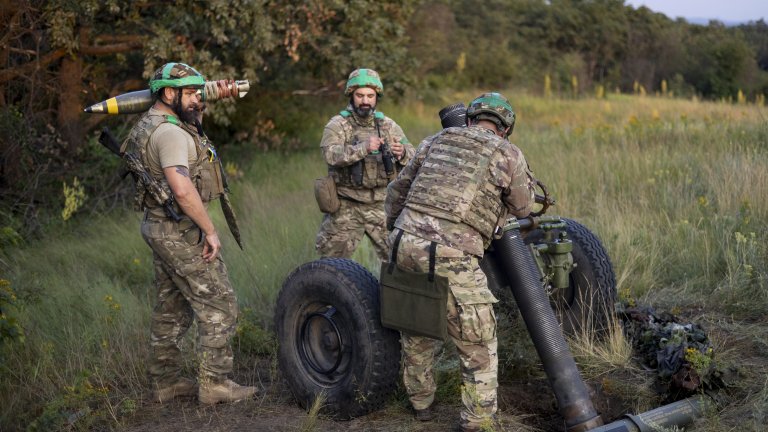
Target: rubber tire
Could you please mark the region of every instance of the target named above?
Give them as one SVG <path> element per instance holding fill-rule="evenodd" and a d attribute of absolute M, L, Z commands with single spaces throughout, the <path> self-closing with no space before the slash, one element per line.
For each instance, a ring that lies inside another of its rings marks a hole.
<path fill-rule="evenodd" d="M 569 276 L 570 283 L 560 299 L 552 299 L 553 306 L 566 334 L 572 335 L 585 331 L 599 335 L 604 334 L 614 313 L 617 296 L 617 290 L 614 270 L 608 254 L 597 236 L 584 226 L 574 220 L 563 218 L 568 236 L 573 242 L 573 258 L 576 266 Z M 541 242 L 544 234 L 540 228 L 527 234 L 524 239 L 526 244 Z"/>
<path fill-rule="evenodd" d="M 396 389 L 400 363 L 399 333 L 381 326 L 378 281 L 368 270 L 352 260 L 340 258 L 324 258 L 300 266 L 287 277 L 279 294 L 276 306 L 275 326 L 279 343 L 278 356 L 279 367 L 294 396 L 302 407 L 308 409 L 320 394 L 324 394 L 322 413 L 342 421 L 367 414 L 382 407 Z"/>

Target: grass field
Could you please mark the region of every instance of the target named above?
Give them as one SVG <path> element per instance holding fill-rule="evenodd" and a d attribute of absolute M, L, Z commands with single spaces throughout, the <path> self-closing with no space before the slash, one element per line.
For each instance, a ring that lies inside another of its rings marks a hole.
<path fill-rule="evenodd" d="M 739 378 L 731 390 L 732 400 L 690 431 L 761 431 L 768 420 L 768 309 L 768 114 L 764 107 L 648 97 L 613 95 L 601 100 L 549 100 L 513 92 L 511 99 L 519 115 L 512 141 L 522 149 L 536 177 L 547 185 L 558 203 L 550 212 L 578 220 L 601 238 L 612 259 L 622 296 L 674 312 L 705 326 L 715 346 L 715 359 L 722 368 L 737 370 Z M 18 320 L 25 333 L 24 343 L 6 341 L 0 348 L 0 431 L 119 428 L 134 416 L 146 387 L 145 361 L 152 288 L 151 254 L 138 233 L 139 216 L 127 210 L 87 220 L 75 215 L 68 228 L 39 243 L 27 244 L 2 255 L 3 287 L 15 303 L 2 311 Z M 243 311 L 239 330 L 237 363 L 272 356 L 271 321 L 275 299 L 285 276 L 299 264 L 315 259 L 314 237 L 321 218 L 312 194 L 312 180 L 325 172 L 315 143 L 307 143 L 308 150 L 288 154 L 264 153 L 253 156 L 253 163 L 237 166 L 243 175 L 234 180 L 233 192 L 246 248 L 241 252 L 228 234 L 222 234 L 225 259 Z M 471 99 L 475 94 L 453 94 L 431 103 L 419 102 L 381 108 L 401 124 L 414 144 L 440 128 L 436 113 L 443 105 Z M 378 265 L 371 248 L 365 242 L 354 258 L 374 271 Z M 216 204 L 212 212 L 220 232 L 227 230 Z M 595 362 L 609 355 L 590 347 Z M 320 130 L 307 136 L 319 142 Z M 636 406 L 645 410 L 650 397 Z M 406 423 L 397 430 L 413 430 Z M 339 107 L 326 107 L 329 115 Z"/>

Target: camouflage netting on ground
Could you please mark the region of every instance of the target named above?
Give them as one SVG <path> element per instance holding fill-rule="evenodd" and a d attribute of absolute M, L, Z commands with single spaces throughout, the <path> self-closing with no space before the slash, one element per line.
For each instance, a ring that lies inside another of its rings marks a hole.
<path fill-rule="evenodd" d="M 673 396 L 685 396 L 694 392 L 723 387 L 722 374 L 718 369 L 714 360 L 714 351 L 705 331 L 699 324 L 681 322 L 674 314 L 665 312 L 657 313 L 652 307 L 621 304 L 617 308 L 617 314 L 622 321 L 626 336 L 630 339 L 644 366 L 656 370 L 663 391 Z"/>

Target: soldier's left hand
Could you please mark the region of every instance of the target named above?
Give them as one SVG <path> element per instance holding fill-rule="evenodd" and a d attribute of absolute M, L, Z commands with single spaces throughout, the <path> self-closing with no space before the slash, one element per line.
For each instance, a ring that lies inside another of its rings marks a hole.
<path fill-rule="evenodd" d="M 393 155 L 399 160 L 400 160 L 405 152 L 405 149 L 403 145 L 399 142 L 395 142 L 391 144 L 390 148 Z"/>

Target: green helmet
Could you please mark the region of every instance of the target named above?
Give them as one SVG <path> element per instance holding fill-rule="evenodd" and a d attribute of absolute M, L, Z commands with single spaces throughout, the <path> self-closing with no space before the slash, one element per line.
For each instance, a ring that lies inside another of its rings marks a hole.
<path fill-rule="evenodd" d="M 475 118 L 492 121 L 497 124 L 498 130 L 503 131 L 509 127 L 508 137 L 511 134 L 515 123 L 516 115 L 509 101 L 502 94 L 495 92 L 485 93 L 475 99 L 470 103 L 466 113 L 468 119 Z"/>
<path fill-rule="evenodd" d="M 169 87 L 175 88 L 186 87 L 202 87 L 205 82 L 205 78 L 196 70 L 187 64 L 176 62 L 172 62 L 166 64 L 156 71 L 152 78 L 149 82 L 151 93 L 154 94 L 162 88 Z"/>
<path fill-rule="evenodd" d="M 345 89 L 345 95 L 350 95 L 356 88 L 363 87 L 370 87 L 374 89 L 379 97 L 383 92 L 383 85 L 377 72 L 372 69 L 360 68 L 351 72 L 348 78 Z"/>

